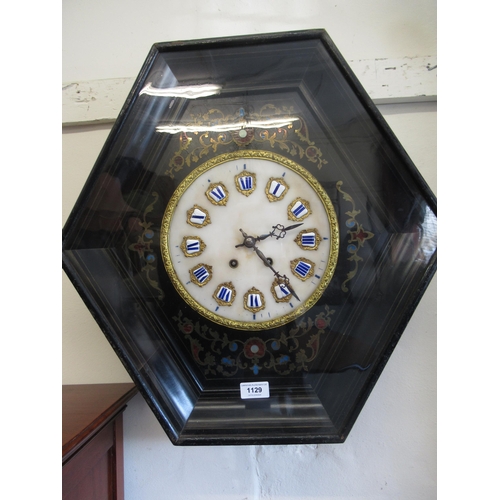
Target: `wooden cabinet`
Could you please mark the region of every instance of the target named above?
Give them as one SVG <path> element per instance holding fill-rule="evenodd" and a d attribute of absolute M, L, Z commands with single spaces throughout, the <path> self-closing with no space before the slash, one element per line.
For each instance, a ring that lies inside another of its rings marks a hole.
<path fill-rule="evenodd" d="M 133 383 L 127 384 L 101 384 L 67 385 L 62 386 L 62 480 L 63 500 L 123 500 L 123 431 L 122 414 L 128 401 L 136 394 L 137 390 Z"/>

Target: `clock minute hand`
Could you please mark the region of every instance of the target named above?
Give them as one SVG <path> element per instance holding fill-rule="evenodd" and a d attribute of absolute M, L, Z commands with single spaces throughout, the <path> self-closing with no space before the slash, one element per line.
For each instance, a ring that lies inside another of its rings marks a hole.
<path fill-rule="evenodd" d="M 255 239 L 258 241 L 261 241 L 265 239 L 270 236 L 272 236 L 276 237 L 276 239 L 284 238 L 284 235 L 285 237 L 287 231 L 294 229 L 302 225 L 304 223 L 300 223 L 285 227 L 281 224 L 274 225 L 272 231 L 267 234 L 259 236 Z M 276 230 L 279 231 L 279 235 L 275 233 Z"/>

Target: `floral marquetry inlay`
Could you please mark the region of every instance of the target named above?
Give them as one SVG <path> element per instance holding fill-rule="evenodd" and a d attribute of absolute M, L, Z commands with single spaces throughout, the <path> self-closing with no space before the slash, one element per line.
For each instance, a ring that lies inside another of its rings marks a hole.
<path fill-rule="evenodd" d="M 277 148 L 299 161 L 303 161 L 313 164 L 320 170 L 327 162 L 323 157 L 322 151 L 310 140 L 308 128 L 302 116 L 294 112 L 293 107 L 278 107 L 273 104 L 265 104 L 257 112 L 247 113 L 243 108 L 239 109 L 233 114 L 228 114 L 219 109 L 214 108 L 194 116 L 192 125 L 197 131 L 178 132 L 179 148 L 170 161 L 166 174 L 173 177 L 174 173 L 185 168 L 192 168 L 204 160 L 212 153 L 223 154 L 228 152 L 236 145 L 240 147 L 247 147 L 251 144 L 257 149 L 263 147 Z M 237 128 L 237 130 L 213 130 L 214 121 L 224 128 Z M 283 125 L 272 126 L 272 120 L 278 119 Z M 168 131 L 160 126 L 159 132 Z M 252 126 L 253 123 L 260 126 Z"/>
<path fill-rule="evenodd" d="M 184 316 L 181 311 L 173 318 L 177 323 L 179 330 L 190 344 L 193 357 L 207 376 L 215 376 L 220 374 L 226 377 L 233 377 L 240 373 L 245 373 L 256 376 L 272 373 L 283 375 L 293 373 L 308 372 L 310 363 L 315 360 L 319 350 L 321 337 L 330 326 L 334 310 L 326 306 L 316 316 L 308 317 L 288 333 L 279 333 L 275 335 L 262 337 L 254 336 L 244 339 L 213 329 L 208 329 L 202 325 L 198 321 L 194 322 L 188 316 Z"/>

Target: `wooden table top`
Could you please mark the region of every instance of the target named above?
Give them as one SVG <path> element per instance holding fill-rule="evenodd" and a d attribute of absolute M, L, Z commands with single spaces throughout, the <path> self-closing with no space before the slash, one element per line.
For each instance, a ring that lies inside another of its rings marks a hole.
<path fill-rule="evenodd" d="M 123 409 L 126 404 L 137 392 L 136 386 L 132 383 L 116 383 L 112 384 L 62 385 L 62 458 L 64 462 L 86 443 L 96 432 L 115 417 Z"/>

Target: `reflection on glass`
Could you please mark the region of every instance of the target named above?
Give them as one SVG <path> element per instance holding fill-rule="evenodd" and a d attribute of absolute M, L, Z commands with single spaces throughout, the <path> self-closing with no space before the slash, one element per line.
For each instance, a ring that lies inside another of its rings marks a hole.
<path fill-rule="evenodd" d="M 428 262 L 433 255 L 436 251 L 437 247 L 437 220 L 436 216 L 432 211 L 429 206 L 426 206 L 426 212 L 422 226 L 422 235 L 420 248 L 421 254 L 421 258 L 424 262 Z"/>
<path fill-rule="evenodd" d="M 223 124 L 204 124 L 200 125 L 190 124 L 168 125 L 164 125 L 156 127 L 156 132 L 175 134 L 181 132 L 190 132 L 194 133 L 211 131 L 216 132 L 222 132 L 243 130 L 246 128 L 274 128 L 289 127 L 299 118 L 292 116 L 287 116 L 274 119 L 258 120 L 246 119 L 248 120 Z"/>
<path fill-rule="evenodd" d="M 154 88 L 151 82 L 145 85 L 139 93 L 139 95 L 147 94 L 146 95 L 161 97 L 179 97 L 189 99 L 196 99 L 202 97 L 206 97 L 219 94 L 223 86 L 212 84 L 206 84 L 187 86 L 181 86 L 166 88 Z"/>

